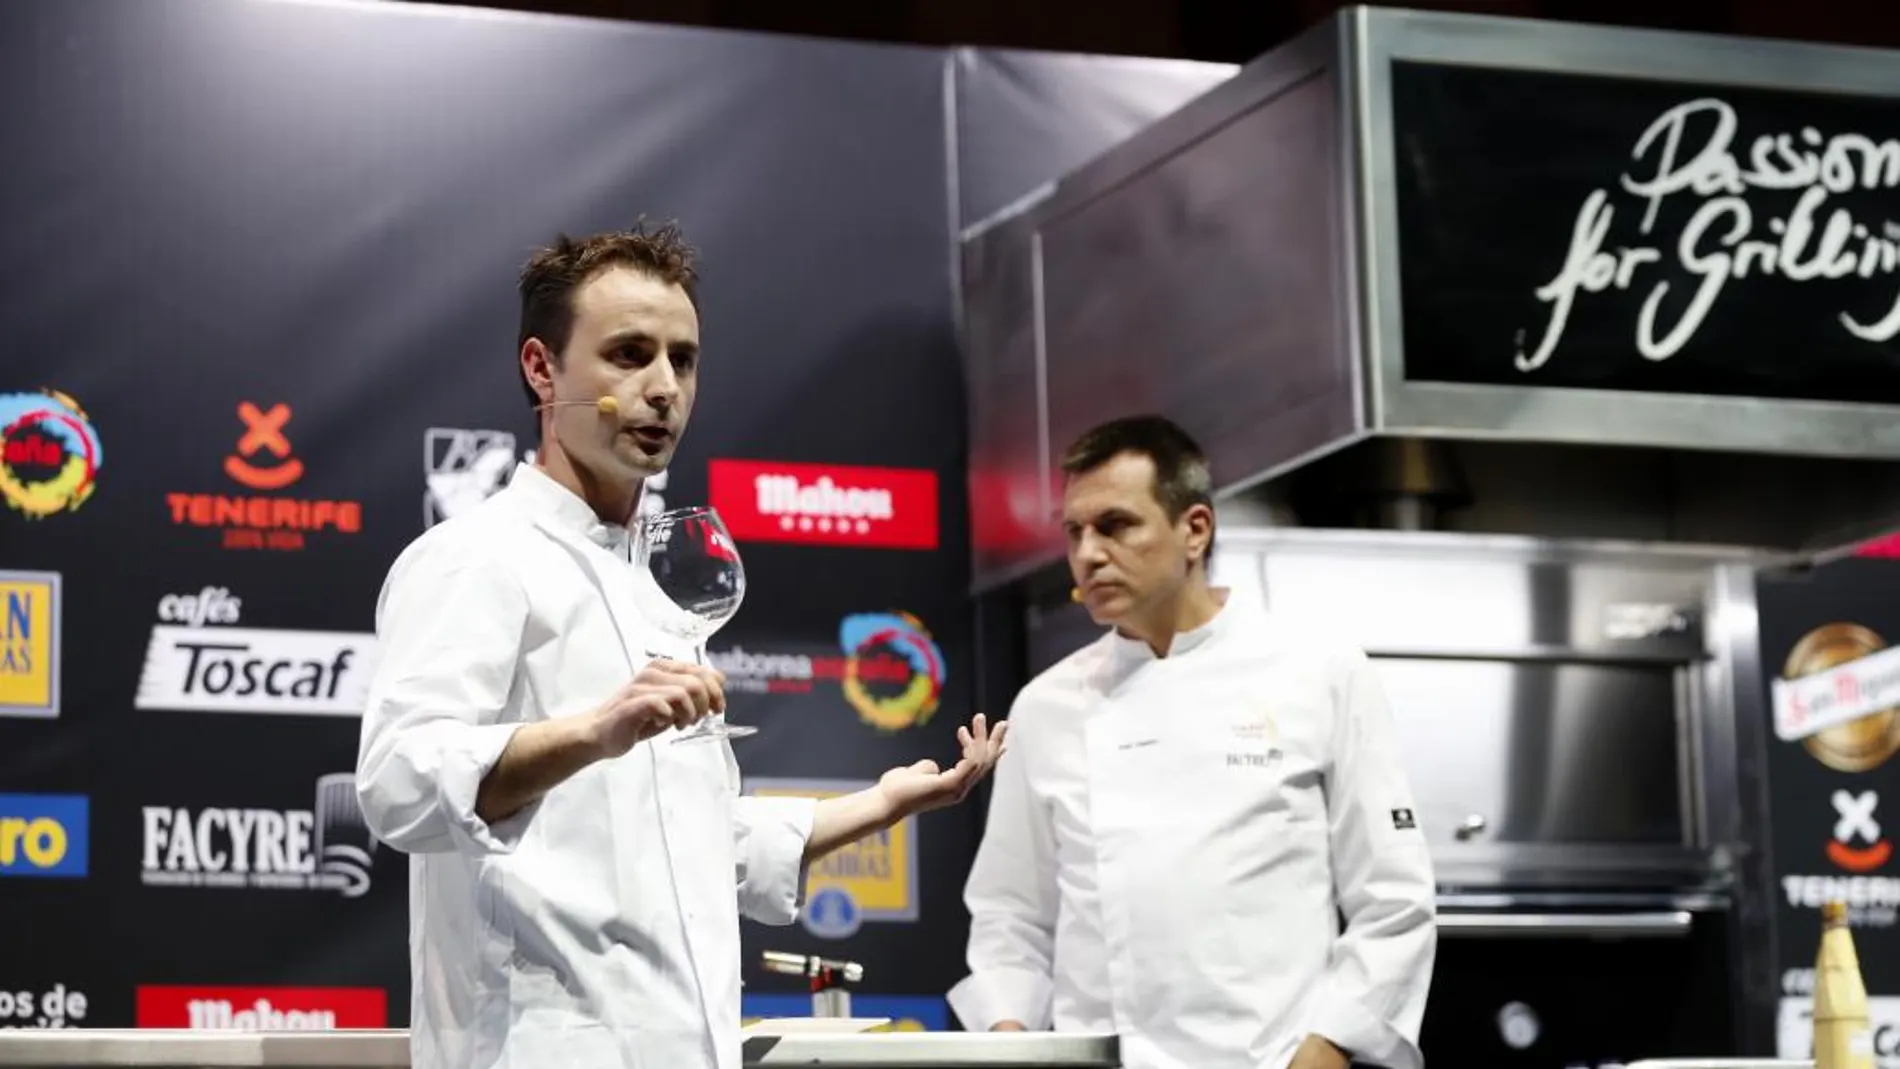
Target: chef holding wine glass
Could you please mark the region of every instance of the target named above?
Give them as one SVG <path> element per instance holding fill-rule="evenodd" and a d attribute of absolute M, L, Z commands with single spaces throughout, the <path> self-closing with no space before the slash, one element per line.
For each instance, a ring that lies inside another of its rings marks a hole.
<path fill-rule="evenodd" d="M 738 917 L 782 925 L 796 919 L 810 861 L 920 812 L 960 802 L 1001 756 L 1007 724 L 990 731 L 981 714 L 957 732 L 962 753 L 948 769 L 928 759 L 887 771 L 871 789 L 826 800 L 741 797 L 732 740 L 757 729 L 724 722 L 723 676 L 705 663 L 704 641 L 741 608 L 746 587 L 740 553 L 713 509 L 688 507 L 636 520 L 643 481 L 667 469 L 693 409 L 701 368 L 694 255 L 674 225 L 558 240 L 530 258 L 520 277 L 519 372 L 541 430 L 541 447 L 497 494 L 419 535 L 393 562 L 376 605 L 379 652 L 363 718 L 356 793 L 378 840 L 411 855 L 412 1064 L 419 1069 L 588 1067 L 736 1069 L 740 1062 Z"/>

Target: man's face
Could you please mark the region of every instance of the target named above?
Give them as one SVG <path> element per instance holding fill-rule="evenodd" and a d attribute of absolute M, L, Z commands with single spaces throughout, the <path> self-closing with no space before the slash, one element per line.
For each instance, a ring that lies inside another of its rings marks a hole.
<path fill-rule="evenodd" d="M 631 484 L 667 469 L 687 424 L 696 395 L 699 358 L 699 326 L 696 311 L 684 290 L 633 268 L 618 266 L 603 270 L 581 286 L 573 296 L 573 326 L 561 360 L 549 368 L 557 399 L 591 402 L 603 395 L 614 395 L 620 408 L 610 417 L 582 404 L 554 408 L 554 431 L 574 464 L 607 481 Z"/>
<path fill-rule="evenodd" d="M 1211 517 L 1203 505 L 1189 510 L 1172 523 L 1155 494 L 1155 470 L 1152 460 L 1141 454 L 1123 453 L 1094 470 L 1071 478 L 1064 491 L 1063 514 L 1071 573 L 1090 615 L 1099 624 L 1114 624 L 1142 614 L 1178 591 L 1188 576 L 1194 552 L 1205 548 Z"/>

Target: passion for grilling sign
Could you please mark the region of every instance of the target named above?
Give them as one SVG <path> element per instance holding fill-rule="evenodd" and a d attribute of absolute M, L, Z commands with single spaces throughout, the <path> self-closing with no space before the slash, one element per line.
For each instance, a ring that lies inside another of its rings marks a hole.
<path fill-rule="evenodd" d="M 1406 377 L 1410 380 L 1890 403 L 1900 400 L 1900 100 L 1395 61 L 1392 94 Z"/>

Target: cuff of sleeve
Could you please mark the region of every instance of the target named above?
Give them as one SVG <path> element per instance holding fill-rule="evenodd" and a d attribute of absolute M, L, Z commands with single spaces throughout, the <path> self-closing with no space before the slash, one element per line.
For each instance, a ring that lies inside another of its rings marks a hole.
<path fill-rule="evenodd" d="M 808 865 L 803 856 L 812 831 L 817 799 L 805 798 L 753 798 L 747 799 L 751 812 L 745 842 L 746 901 L 742 903 L 742 912 L 752 920 L 769 925 L 787 925 L 796 920 L 804 902 Z"/>
<path fill-rule="evenodd" d="M 437 784 L 442 811 L 448 815 L 450 831 L 458 849 L 474 853 L 511 853 L 516 847 L 541 806 L 537 799 L 505 819 L 491 824 L 477 816 L 476 805 L 481 782 L 496 763 L 520 724 L 480 725 L 462 733 L 444 748 Z"/>
<path fill-rule="evenodd" d="M 999 1021 L 1016 1021 L 1032 1032 L 1050 1028 L 1053 988 L 1049 978 L 1031 971 L 1019 969 L 993 969 L 968 976 L 954 986 L 946 995 L 946 1001 L 966 1030 L 973 1032 L 986 1032 Z"/>
<path fill-rule="evenodd" d="M 1394 1029 L 1374 1017 L 1355 1003 L 1334 998 L 1319 1007 L 1310 1022 L 1307 1032 L 1319 1035 L 1344 1051 L 1355 1061 L 1395 1069 L 1422 1069 L 1423 1063 L 1417 1047 Z"/>

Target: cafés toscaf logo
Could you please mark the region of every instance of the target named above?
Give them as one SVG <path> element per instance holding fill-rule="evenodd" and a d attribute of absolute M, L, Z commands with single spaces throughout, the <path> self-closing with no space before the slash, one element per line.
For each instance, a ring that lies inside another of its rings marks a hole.
<path fill-rule="evenodd" d="M 1631 166 L 1619 178 L 1620 189 L 1634 199 L 1635 234 L 1611 233 L 1620 216 L 1607 188 L 1592 190 L 1577 214 L 1560 271 L 1535 293 L 1551 314 L 1534 348 L 1524 351 L 1529 332 L 1520 332 L 1515 366 L 1527 374 L 1545 365 L 1557 350 L 1572 312 L 1584 294 L 1648 289 L 1635 324 L 1635 348 L 1647 359 L 1658 363 L 1678 354 L 1696 334 L 1732 280 L 1772 276 L 1799 283 L 1891 275 L 1900 270 L 1900 222 L 1861 219 L 1829 198 L 1856 191 L 1884 191 L 1900 187 L 1900 141 L 1841 132 L 1827 137 L 1813 127 L 1761 134 L 1741 143 L 1736 110 L 1720 99 L 1702 98 L 1681 103 L 1658 116 L 1634 143 Z M 1900 296 L 1883 308 L 1843 308 L 1838 314 L 1839 327 L 1864 342 L 1883 343 L 1900 334 Z M 1677 196 L 1700 201 L 1677 233 L 1657 229 L 1662 204 Z M 1653 279 L 1672 267 L 1696 280 L 1685 302 L 1668 281 Z"/>

